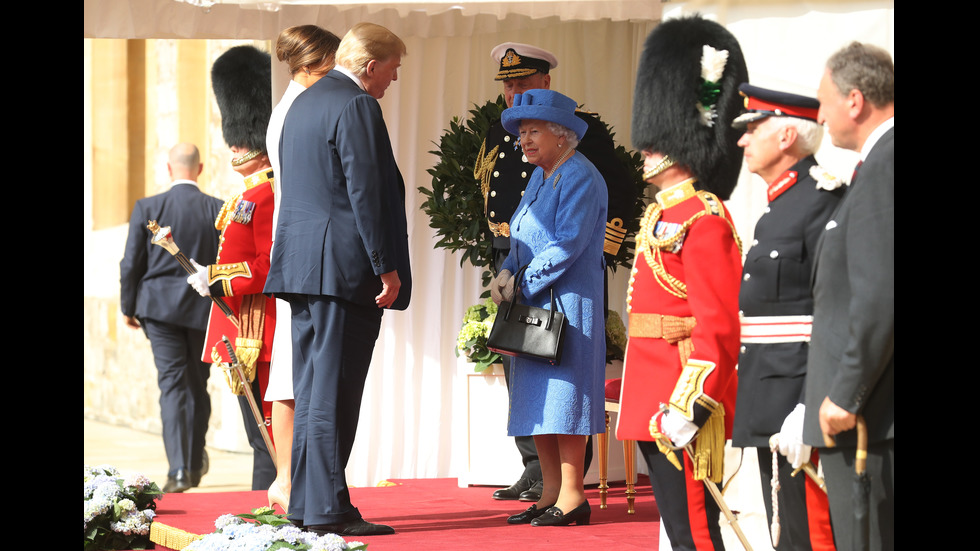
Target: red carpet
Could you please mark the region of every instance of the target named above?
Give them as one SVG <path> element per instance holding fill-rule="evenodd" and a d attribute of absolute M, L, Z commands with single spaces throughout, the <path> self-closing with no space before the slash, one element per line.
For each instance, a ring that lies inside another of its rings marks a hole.
<path fill-rule="evenodd" d="M 352 501 L 367 521 L 390 525 L 397 531 L 394 535 L 356 538 L 368 545 L 368 551 L 455 550 L 480 549 L 488 551 L 499 549 L 532 549 L 536 551 L 614 548 L 656 550 L 659 542 L 659 515 L 647 478 L 641 474 L 638 481 L 634 515 L 626 515 L 625 487 L 621 482 L 610 488 L 605 511 L 600 509 L 598 488 L 587 488 L 586 492 L 592 509 L 591 524 L 587 526 L 549 527 L 533 527 L 529 525 L 508 525 L 505 518 L 527 508 L 531 503 L 492 500 L 491 495 L 495 488 L 485 487 L 458 488 L 456 479 L 421 479 L 391 480 L 393 487 L 351 488 Z M 265 491 L 246 492 L 166 494 L 158 503 L 155 522 L 195 534 L 211 533 L 215 519 L 225 513 L 239 514 L 267 504 Z M 169 549 L 158 544 L 156 550 Z"/>

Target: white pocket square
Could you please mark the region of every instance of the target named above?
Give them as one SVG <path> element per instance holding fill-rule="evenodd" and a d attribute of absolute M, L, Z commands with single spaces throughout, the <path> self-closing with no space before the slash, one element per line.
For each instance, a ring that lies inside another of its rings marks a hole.
<path fill-rule="evenodd" d="M 835 220 L 831 220 L 829 221 L 828 221 L 825 227 L 825 230 L 829 230 L 833 229 L 837 227 L 837 223 Z"/>

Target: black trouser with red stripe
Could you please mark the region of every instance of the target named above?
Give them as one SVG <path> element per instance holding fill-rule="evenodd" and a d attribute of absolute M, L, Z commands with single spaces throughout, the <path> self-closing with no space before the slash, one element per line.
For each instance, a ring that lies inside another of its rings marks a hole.
<path fill-rule="evenodd" d="M 780 538 L 777 550 L 824 551 L 831 551 L 835 549 L 827 496 L 810 477 L 801 471 L 794 478 L 792 474 L 793 468 L 783 455 L 777 453 L 779 484 L 780 488 L 777 493 L 780 528 Z M 771 528 L 773 520 L 773 509 L 771 496 L 772 464 L 772 452 L 767 448 L 757 448 L 763 499 L 765 505 L 768 523 Z M 815 466 L 819 460 L 817 451 L 813 449 L 810 460 Z"/>
<path fill-rule="evenodd" d="M 703 481 L 695 481 L 689 474 L 692 468 L 691 461 L 683 450 L 676 451 L 678 457 L 683 457 L 684 472 L 676 469 L 659 450 L 654 442 L 639 441 L 638 446 L 648 465 L 650 481 L 658 509 L 673 551 L 720 551 L 725 549 L 722 538 L 719 520 L 722 511 L 710 494 Z"/>

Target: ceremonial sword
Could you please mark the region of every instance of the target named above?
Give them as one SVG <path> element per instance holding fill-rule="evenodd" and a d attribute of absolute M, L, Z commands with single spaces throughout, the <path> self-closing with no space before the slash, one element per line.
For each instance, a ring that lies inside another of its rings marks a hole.
<path fill-rule="evenodd" d="M 266 427 L 264 419 L 251 390 L 250 385 L 244 371 L 244 366 L 238 359 L 228 338 L 223 334 L 222 339 L 228 352 L 231 364 L 227 369 L 235 369 L 243 386 L 243 392 L 248 402 L 256 421 L 259 430 L 266 445 L 268 451 L 274 464 L 278 464 L 275 449 Z"/>
<path fill-rule="evenodd" d="M 741 529 L 735 516 L 725 502 L 723 496 L 716 483 L 706 477 L 702 481 L 732 527 L 736 535 L 746 551 L 754 551 Z M 681 447 L 674 446 L 672 441 L 664 435 L 661 435 L 658 439 L 662 445 L 671 450 L 685 449 L 693 464 L 695 456 L 692 446 L 690 442 Z M 659 415 L 667 412 L 667 408 L 666 404 L 661 404 Z M 683 471 L 683 467 L 673 460 L 671 462 L 679 470 Z"/>
<path fill-rule="evenodd" d="M 164 248 L 173 256 L 190 275 L 196 274 L 197 270 L 191 263 L 189 259 L 182 253 L 176 245 L 172 237 L 170 226 L 160 227 L 155 219 L 148 221 L 147 228 L 153 235 L 151 242 Z M 237 318 L 233 313 L 229 306 L 220 298 L 209 295 L 212 300 L 233 324 L 237 328 L 239 328 L 239 323 Z"/>

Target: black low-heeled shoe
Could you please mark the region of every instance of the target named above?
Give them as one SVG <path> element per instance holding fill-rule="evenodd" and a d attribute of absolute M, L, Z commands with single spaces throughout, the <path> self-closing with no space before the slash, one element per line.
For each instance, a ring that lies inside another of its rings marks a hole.
<path fill-rule="evenodd" d="M 535 519 L 544 514 L 549 508 L 538 509 L 535 503 L 529 507 L 529 508 L 522 512 L 508 517 L 507 522 L 510 524 L 530 524 Z"/>
<path fill-rule="evenodd" d="M 548 509 L 539 517 L 532 520 L 530 524 L 533 526 L 566 526 L 576 522 L 579 525 L 589 525 L 591 514 L 591 508 L 587 500 L 586 502 L 567 513 L 563 513 L 558 507 L 552 507 Z"/>

